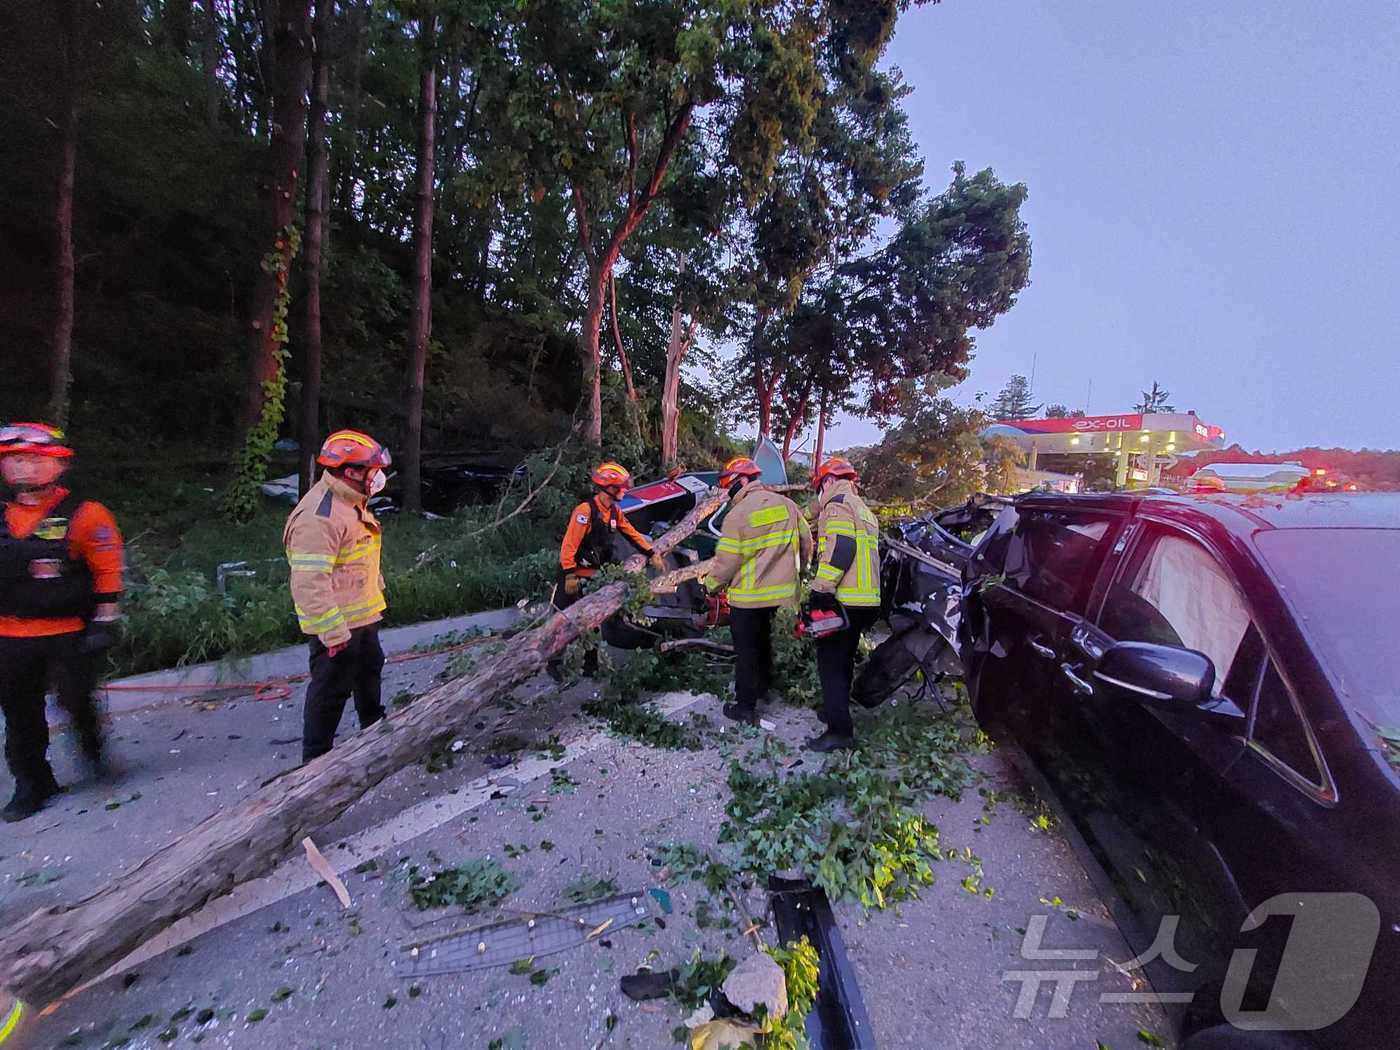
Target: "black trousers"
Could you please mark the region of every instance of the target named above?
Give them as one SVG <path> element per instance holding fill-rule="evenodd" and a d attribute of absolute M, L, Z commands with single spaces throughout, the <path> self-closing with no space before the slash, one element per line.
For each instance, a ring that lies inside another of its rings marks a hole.
<path fill-rule="evenodd" d="M 730 617 L 730 628 L 735 651 L 735 702 L 738 706 L 752 710 L 766 695 L 771 685 L 772 665 L 772 629 L 776 608 L 750 608 L 732 607 Z"/>
<path fill-rule="evenodd" d="M 354 629 L 345 648 L 332 657 L 318 638 L 310 640 L 310 679 L 305 700 L 303 738 L 303 763 L 330 751 L 348 698 L 353 695 L 357 716 L 362 729 L 380 720 L 385 715 L 381 700 L 382 670 L 386 660 L 379 639 L 379 625 L 374 624 Z"/>
<path fill-rule="evenodd" d="M 850 623 L 850 628 L 816 641 L 816 660 L 823 698 L 821 718 L 831 732 L 847 736 L 853 735 L 854 729 L 849 707 L 855 660 L 858 653 L 860 638 L 879 618 L 879 609 L 875 607 L 843 606 Z"/>
<path fill-rule="evenodd" d="M 69 715 L 83 755 L 91 763 L 100 759 L 102 748 L 101 729 L 93 692 L 96 681 L 96 662 L 83 648 L 81 631 L 60 635 L 32 638 L 0 637 L 0 705 L 3 709 L 6 731 L 5 755 L 8 767 L 15 780 L 17 797 L 31 796 L 51 790 L 56 786 L 47 754 L 50 739 L 45 712 L 45 694 L 51 681 L 60 704 Z"/>

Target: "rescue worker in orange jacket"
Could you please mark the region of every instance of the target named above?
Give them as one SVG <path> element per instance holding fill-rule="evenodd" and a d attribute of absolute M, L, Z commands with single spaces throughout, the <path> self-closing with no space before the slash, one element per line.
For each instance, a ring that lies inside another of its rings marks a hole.
<path fill-rule="evenodd" d="M 881 601 L 878 553 L 879 528 L 877 519 L 857 493 L 858 472 L 848 460 L 834 456 L 819 464 L 811 481 L 818 494 L 818 531 L 820 553 L 809 600 L 809 609 L 841 611 L 847 624 L 846 628 L 815 640 L 817 666 L 823 697 L 821 716 L 827 730 L 807 744 L 809 750 L 824 752 L 854 747 L 854 727 L 848 706 L 861 635 L 878 620 Z"/>
<path fill-rule="evenodd" d="M 26 819 L 61 791 L 47 758 L 49 735 L 45 713 L 45 693 L 51 680 L 59 702 L 70 715 L 87 772 L 96 779 L 111 779 L 114 771 L 105 760 L 98 713 L 93 696 L 100 655 L 113 644 L 123 583 L 123 544 L 114 518 L 104 505 L 85 499 L 59 484 L 73 453 L 61 430 L 44 423 L 19 423 L 0 428 L 0 473 L 10 494 L 3 505 L 3 527 L 0 531 L 0 700 L 6 724 L 6 759 L 15 783 L 15 795 L 0 814 L 8 822 Z"/>
<path fill-rule="evenodd" d="M 730 608 L 730 626 L 735 652 L 735 701 L 722 707 L 724 715 L 735 722 L 758 723 L 757 703 L 769 693 L 772 670 L 772 626 L 777 608 L 796 606 L 800 574 L 812 555 L 812 534 L 795 503 L 758 482 L 762 471 L 751 458 L 737 457 L 725 464 L 717 484 L 730 493 L 730 504 L 722 524 L 713 565 L 702 583 L 708 593 L 726 592 Z"/>
<path fill-rule="evenodd" d="M 381 525 L 368 508 L 368 499 L 384 488 L 390 453 L 371 436 L 355 430 L 340 430 L 327 437 L 316 461 L 325 468 L 319 481 L 307 491 L 287 520 L 283 539 L 290 570 L 290 587 L 300 629 L 310 637 L 310 673 L 303 718 L 303 763 L 330 751 L 348 698 L 353 694 L 357 716 L 362 729 L 382 719 L 381 682 L 385 658 L 379 639 L 379 623 L 386 606 L 381 565 Z"/>
<path fill-rule="evenodd" d="M 665 571 L 664 562 L 649 540 L 632 526 L 618 504 L 632 485 L 630 473 L 616 462 L 604 462 L 594 469 L 590 477 L 596 491 L 590 499 L 577 505 L 573 510 L 561 544 L 559 580 L 554 599 L 556 609 L 565 610 L 580 598 L 582 581 L 591 577 L 602 567 L 617 560 L 614 551 L 614 539 L 619 534 L 641 552 L 648 555 L 652 568 L 659 572 Z"/>
<path fill-rule="evenodd" d="M 631 473 L 617 463 L 609 461 L 600 464 L 592 471 L 590 479 L 595 488 L 594 494 L 573 509 L 561 543 L 558 579 L 553 598 L 553 606 L 562 612 L 581 598 L 583 581 L 593 576 L 602 567 L 616 561 L 615 539 L 619 534 L 640 552 L 648 555 L 652 568 L 659 572 L 665 569 L 664 562 L 649 540 L 630 523 L 618 504 L 632 485 Z M 598 662 L 597 648 L 589 647 L 584 654 L 583 672 L 588 675 L 596 673 Z M 549 662 L 548 671 L 555 679 L 562 679 L 562 660 L 557 658 Z M 603 637 L 608 641 L 616 624 L 615 617 L 603 625 Z"/>

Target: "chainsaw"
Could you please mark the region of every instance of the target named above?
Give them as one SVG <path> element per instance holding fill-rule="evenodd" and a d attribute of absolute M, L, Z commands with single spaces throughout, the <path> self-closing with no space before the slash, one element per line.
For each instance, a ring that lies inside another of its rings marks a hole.
<path fill-rule="evenodd" d="M 833 609 L 814 609 L 806 606 L 799 616 L 794 629 L 794 636 L 799 639 L 808 639 L 819 640 L 849 628 L 849 620 L 843 608 L 839 604 Z"/>
<path fill-rule="evenodd" d="M 642 615 L 652 620 L 681 622 L 700 630 L 711 629 L 728 626 L 730 618 L 730 607 L 727 595 L 722 594 L 706 596 L 704 610 L 698 610 L 680 605 L 647 605 L 642 610 Z"/>

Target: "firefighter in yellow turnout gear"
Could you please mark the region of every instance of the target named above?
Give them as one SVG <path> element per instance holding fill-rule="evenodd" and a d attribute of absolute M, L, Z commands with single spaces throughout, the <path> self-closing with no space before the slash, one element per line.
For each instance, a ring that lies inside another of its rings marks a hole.
<path fill-rule="evenodd" d="M 878 620 L 881 602 L 878 548 L 879 530 L 878 520 L 861 499 L 855 486 L 859 476 L 852 465 L 843 458 L 833 457 L 818 466 L 812 482 L 819 499 L 818 528 L 820 555 L 809 601 L 812 609 L 841 610 L 849 624 L 846 628 L 816 640 L 816 656 L 823 697 L 821 716 L 827 730 L 807 745 L 810 750 L 827 751 L 853 747 L 854 728 L 849 709 L 853 672 L 861 635 Z"/>
<path fill-rule="evenodd" d="M 330 751 L 347 699 L 353 694 L 361 729 L 382 719 L 381 682 L 385 657 L 379 641 L 379 622 L 386 607 L 381 569 L 381 528 L 366 502 L 383 488 L 390 453 L 370 436 L 346 429 L 328 436 L 316 461 L 326 468 L 318 482 L 310 488 L 289 517 L 283 535 L 290 572 L 290 587 L 300 629 L 310 637 L 310 677 L 304 711 L 303 762 Z"/>
<path fill-rule="evenodd" d="M 717 484 L 729 491 L 731 500 L 712 568 L 702 583 L 710 594 L 726 590 L 731 609 L 730 622 L 736 657 L 734 703 L 724 705 L 724 713 L 730 720 L 757 723 L 757 702 L 766 696 L 771 684 L 772 658 L 771 632 L 774 616 L 778 607 L 796 607 L 799 575 L 812 558 L 812 534 L 795 503 L 758 482 L 761 472 L 752 459 L 739 456 L 725 465 Z"/>

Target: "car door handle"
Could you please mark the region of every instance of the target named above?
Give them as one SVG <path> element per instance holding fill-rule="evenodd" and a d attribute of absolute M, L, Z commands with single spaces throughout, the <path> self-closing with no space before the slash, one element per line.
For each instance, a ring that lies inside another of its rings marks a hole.
<path fill-rule="evenodd" d="M 1056 656 L 1055 650 L 1047 646 L 1033 638 L 1028 638 L 1027 641 L 1032 650 L 1042 657 L 1053 660 Z"/>
<path fill-rule="evenodd" d="M 1072 685 L 1076 693 L 1083 695 L 1092 695 L 1094 691 L 1092 684 L 1077 674 L 1068 663 L 1060 663 L 1060 670 Z"/>

